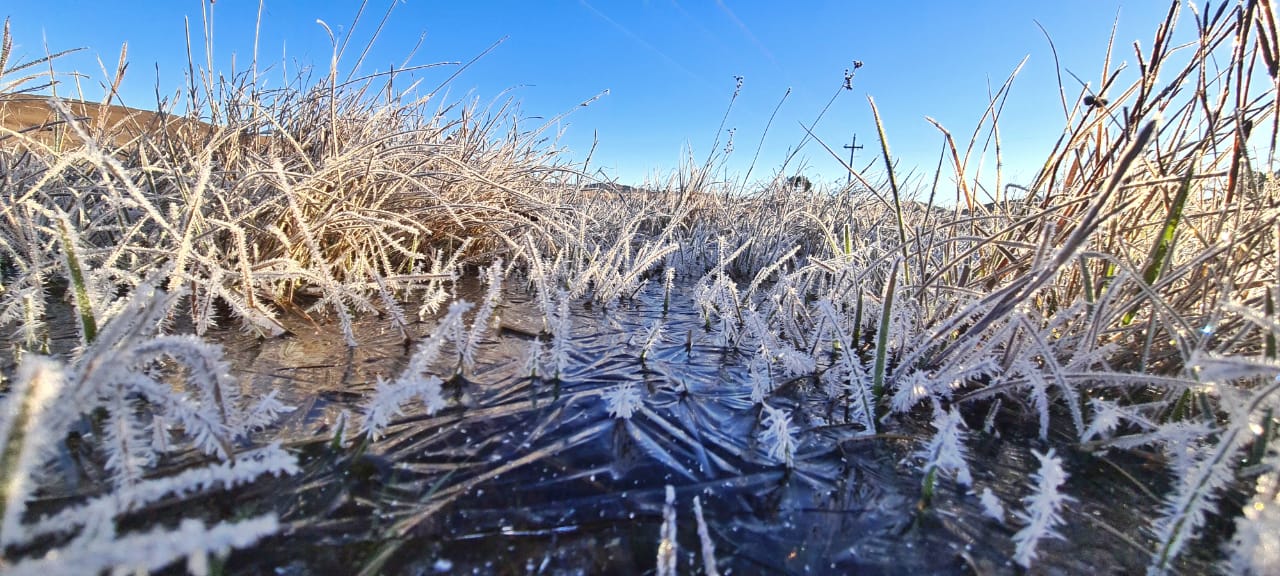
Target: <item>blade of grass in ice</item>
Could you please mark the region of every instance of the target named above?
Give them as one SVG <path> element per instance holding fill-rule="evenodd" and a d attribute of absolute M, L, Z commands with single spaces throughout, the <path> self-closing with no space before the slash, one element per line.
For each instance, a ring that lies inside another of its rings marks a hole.
<path fill-rule="evenodd" d="M 1264 353 L 1266 358 L 1270 360 L 1275 361 L 1277 357 L 1277 340 L 1275 330 L 1267 330 L 1265 338 L 1265 348 Z M 1267 318 L 1275 318 L 1275 311 L 1273 295 L 1273 289 L 1265 290 L 1264 309 Z"/>
<path fill-rule="evenodd" d="M 858 291 L 854 322 L 853 324 L 850 344 L 851 348 L 847 353 L 852 354 L 856 354 L 861 344 L 861 327 L 863 314 L 864 298 L 864 293 L 860 288 Z"/>
<path fill-rule="evenodd" d="M 75 300 L 77 315 L 80 322 L 81 333 L 85 344 L 92 344 L 97 337 L 97 325 L 83 270 L 77 252 L 75 237 L 72 233 L 70 225 L 65 216 L 61 216 L 59 220 L 61 237 L 68 274 Z"/>
<path fill-rule="evenodd" d="M 887 349 L 890 324 L 898 270 L 901 261 L 895 260 L 891 268 L 884 294 L 881 318 L 877 335 L 877 343 L 873 377 L 873 396 L 876 406 L 879 406 L 883 397 L 886 378 Z"/>
<path fill-rule="evenodd" d="M 1088 265 L 1088 261 L 1085 255 L 1082 254 L 1077 257 L 1080 265 L 1080 274 L 1082 286 L 1081 293 L 1091 311 L 1096 301 L 1095 295 L 1093 291 L 1092 278 L 1089 272 Z"/>

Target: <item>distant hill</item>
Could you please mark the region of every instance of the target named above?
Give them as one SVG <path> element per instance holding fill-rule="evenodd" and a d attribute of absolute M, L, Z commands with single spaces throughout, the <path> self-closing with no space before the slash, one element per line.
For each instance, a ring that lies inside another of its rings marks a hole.
<path fill-rule="evenodd" d="M 100 142 L 123 146 L 144 134 L 158 135 L 162 129 L 171 137 L 190 140 L 208 136 L 217 128 L 213 125 L 183 117 L 158 114 L 152 111 L 69 99 L 61 99 L 71 113 L 78 120 L 85 131 Z M 22 139 L 9 132 L 15 132 L 47 145 L 52 145 L 61 134 L 65 145 L 80 144 L 80 139 L 66 125 L 64 119 L 53 110 L 47 96 L 20 94 L 0 94 L 0 125 L 5 129 L 0 132 L 0 146 L 14 145 Z"/>
<path fill-rule="evenodd" d="M 581 187 L 582 191 L 590 196 L 620 195 L 633 196 L 653 196 L 662 194 L 660 191 L 613 182 L 599 182 L 586 184 Z"/>
<path fill-rule="evenodd" d="M 611 192 L 627 194 L 638 193 L 656 193 L 656 191 L 613 182 L 600 182 L 587 184 L 582 187 L 583 191 Z"/>

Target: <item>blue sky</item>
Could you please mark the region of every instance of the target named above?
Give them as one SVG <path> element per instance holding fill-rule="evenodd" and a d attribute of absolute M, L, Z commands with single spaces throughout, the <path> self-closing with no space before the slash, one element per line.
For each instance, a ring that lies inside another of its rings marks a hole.
<path fill-rule="evenodd" d="M 529 128 L 568 110 L 572 112 L 551 131 L 570 158 L 582 160 L 598 137 L 591 167 L 630 184 L 670 173 L 690 151 L 699 163 L 712 151 L 723 153 L 727 133 L 716 134 L 740 75 L 744 84 L 724 126 L 734 130 L 733 149 L 717 174 L 744 175 L 763 135 L 765 139 L 752 179 L 771 176 L 834 94 L 841 92 L 814 132 L 839 153 L 855 133 L 861 146 L 854 164 L 862 167 L 878 158 L 878 142 L 866 97 L 875 97 L 902 172 L 933 172 L 942 136 L 924 117 L 934 117 L 964 143 L 987 107 L 988 95 L 1027 57 L 1000 124 L 1007 181 L 1029 181 L 1063 127 L 1053 56 L 1036 20 L 1051 34 L 1063 67 L 1097 86 L 1112 25 L 1118 17 L 1115 63 L 1134 63 L 1133 41 L 1146 48 L 1169 5 L 1168 0 L 988 1 L 891 1 L 771 2 L 660 0 L 639 2 L 569 1 L 480 2 L 407 0 L 399 2 L 360 70 L 363 74 L 401 65 L 421 37 L 423 42 L 409 64 L 468 61 L 505 36 L 504 42 L 451 83 L 447 99 L 478 98 L 482 105 L 514 97 Z M 85 95 L 99 98 L 105 78 L 97 59 L 112 70 L 121 44 L 128 41 L 130 66 L 122 91 L 126 105 L 154 108 L 156 86 L 169 95 L 181 87 L 186 64 L 183 17 L 190 17 L 192 37 L 200 40 L 201 4 L 198 0 L 116 2 L 7 2 L 0 16 L 10 16 L 19 60 L 44 54 L 44 49 L 88 48 L 56 65 L 60 72 L 82 72 Z M 329 37 L 318 19 L 353 41 L 339 67 L 348 72 L 389 4 L 373 0 L 356 28 L 348 30 L 360 2 L 266 0 L 258 60 L 270 86 L 280 86 L 283 76 L 310 64 L 323 76 L 330 57 Z M 218 0 L 213 7 L 215 66 L 245 68 L 252 52 L 258 0 Z M 809 142 L 791 166 L 817 181 L 844 181 L 843 169 L 821 146 Z M 442 82 L 456 67 L 438 67 L 417 74 L 426 87 Z M 844 71 L 855 59 L 863 62 L 849 91 L 840 91 Z M 766 135 L 764 126 L 787 90 L 791 90 Z M 1080 85 L 1063 72 L 1070 100 Z M 585 108 L 577 105 L 606 90 L 608 94 Z M 1192 22 L 1184 9 L 1183 36 Z"/>

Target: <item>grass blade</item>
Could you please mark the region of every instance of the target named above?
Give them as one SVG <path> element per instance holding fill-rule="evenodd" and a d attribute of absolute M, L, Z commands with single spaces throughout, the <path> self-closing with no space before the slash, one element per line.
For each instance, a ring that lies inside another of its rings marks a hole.
<path fill-rule="evenodd" d="M 1143 280 L 1151 287 L 1159 278 L 1162 269 L 1171 256 L 1173 242 L 1189 193 L 1194 174 L 1194 168 L 1189 168 L 1180 184 L 1176 195 L 1170 206 L 1160 233 L 1157 237 L 1150 252 L 1143 274 Z M 1122 318 L 1122 325 L 1130 325 L 1137 313 L 1137 305 Z"/>

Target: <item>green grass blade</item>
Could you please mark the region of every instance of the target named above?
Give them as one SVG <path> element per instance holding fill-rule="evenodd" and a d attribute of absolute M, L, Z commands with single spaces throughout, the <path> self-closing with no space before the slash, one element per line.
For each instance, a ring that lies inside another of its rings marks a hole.
<path fill-rule="evenodd" d="M 1265 337 L 1265 357 L 1271 361 L 1275 361 L 1277 356 L 1277 340 L 1275 331 L 1267 329 Z M 1272 290 L 1268 289 L 1265 293 L 1264 306 L 1265 314 L 1267 318 L 1275 318 L 1275 310 Z"/>
<path fill-rule="evenodd" d="M 894 295 L 896 290 L 896 281 L 900 261 L 895 260 L 890 272 L 884 295 L 880 325 L 877 334 L 877 346 L 875 359 L 872 391 L 877 407 L 883 398 L 886 373 L 888 335 L 890 326 Z"/>
<path fill-rule="evenodd" d="M 861 337 L 861 327 L 863 315 L 864 296 L 863 291 L 859 289 L 850 344 L 851 349 L 847 353 L 855 355 L 860 348 Z"/>
<path fill-rule="evenodd" d="M 1189 168 L 1180 185 L 1166 216 L 1161 232 L 1153 245 L 1143 272 L 1143 279 L 1149 286 L 1154 284 L 1159 278 L 1160 273 L 1164 266 L 1171 256 L 1174 237 L 1182 216 L 1183 210 L 1190 191 L 1194 173 L 1194 168 Z M 1126 313 L 1122 320 L 1122 325 L 1130 325 L 1137 313 L 1136 305 Z"/>
<path fill-rule="evenodd" d="M 67 218 L 63 217 L 58 220 L 68 274 L 75 300 L 85 344 L 92 344 L 96 338 L 97 327 L 83 269 L 77 254 L 76 244 L 72 235 Z"/>

